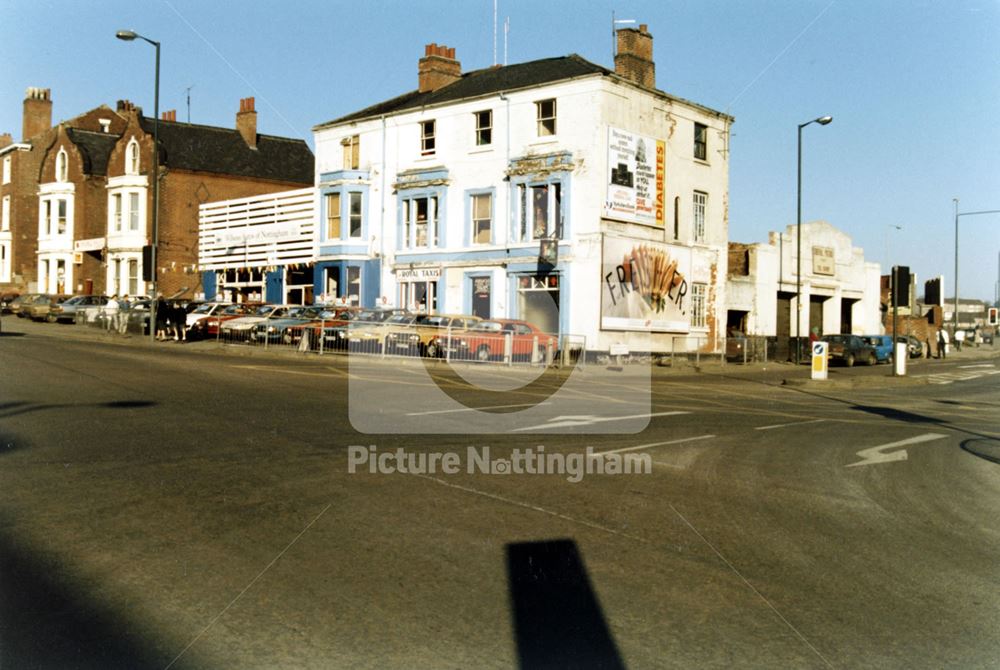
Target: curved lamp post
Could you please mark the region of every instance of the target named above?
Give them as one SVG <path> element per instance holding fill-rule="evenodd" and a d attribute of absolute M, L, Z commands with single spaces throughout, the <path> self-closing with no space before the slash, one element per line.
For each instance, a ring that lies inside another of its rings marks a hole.
<path fill-rule="evenodd" d="M 801 227 L 802 161 L 802 131 L 804 127 L 814 123 L 826 125 L 832 122 L 833 117 L 826 115 L 798 125 L 798 150 L 797 173 L 797 226 L 796 230 L 797 242 L 796 289 L 796 354 L 795 358 L 796 364 L 800 364 L 801 352 L 801 346 L 800 336 L 802 307 L 801 302 Z"/>
<path fill-rule="evenodd" d="M 160 57 L 160 43 L 139 34 L 131 30 L 120 30 L 115 33 L 117 38 L 124 41 L 133 41 L 139 38 L 155 47 L 154 115 L 153 124 L 154 146 L 152 164 L 153 204 L 150 263 L 151 267 L 151 295 L 149 318 L 149 333 L 151 341 L 155 341 L 156 334 L 155 330 L 157 293 L 157 261 L 158 239 L 159 185 L 158 155 L 159 151 L 158 136 L 159 101 Z"/>

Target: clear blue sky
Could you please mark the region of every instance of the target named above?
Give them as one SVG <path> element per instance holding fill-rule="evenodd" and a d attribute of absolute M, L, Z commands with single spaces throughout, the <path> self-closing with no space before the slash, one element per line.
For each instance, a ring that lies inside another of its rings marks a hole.
<path fill-rule="evenodd" d="M 731 148 L 730 239 L 753 243 L 795 221 L 796 125 L 828 113 L 836 118 L 830 126 L 810 126 L 804 130 L 803 219 L 824 218 L 848 233 L 873 261 L 908 264 L 924 279 L 944 274 L 949 296 L 954 288 L 954 198 L 960 198 L 960 212 L 1000 209 L 1000 2 L 992 0 L 562 0 L 499 0 L 500 23 L 509 16 L 508 60 L 512 63 L 575 52 L 599 64 L 611 67 L 611 15 L 648 24 L 653 36 L 658 88 L 736 116 Z M 417 61 L 429 41 L 455 47 L 464 70 L 489 66 L 494 60 L 493 0 L 302 1 L 108 0 L 99 3 L 49 0 L 0 0 L 4 29 L 0 47 L 0 131 L 20 136 L 22 96 L 28 86 L 52 88 L 55 121 L 126 97 L 153 114 L 153 49 L 144 43 L 116 41 L 115 30 L 128 27 L 162 42 L 161 110 L 176 109 L 179 121 L 187 118 L 186 88 L 191 86 L 191 121 L 231 127 L 240 97 L 256 96 L 260 132 L 311 139 L 312 126 L 415 88 Z M 960 287 L 962 296 L 993 300 L 1000 256 L 1000 215 L 962 217 L 960 226 Z M 504 59 L 502 28 L 497 50 Z"/>

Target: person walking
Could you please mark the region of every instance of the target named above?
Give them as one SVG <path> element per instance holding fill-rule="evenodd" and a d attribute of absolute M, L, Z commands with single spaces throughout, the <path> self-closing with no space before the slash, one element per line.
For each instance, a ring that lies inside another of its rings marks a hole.
<path fill-rule="evenodd" d="M 106 319 L 106 328 L 109 333 L 114 329 L 117 329 L 120 306 L 116 294 L 115 294 L 110 297 L 108 301 L 104 306 L 104 315 Z"/>
<path fill-rule="evenodd" d="M 943 328 L 939 328 L 937 336 L 937 358 L 942 360 L 946 358 L 947 340 L 947 336 L 945 331 Z"/>

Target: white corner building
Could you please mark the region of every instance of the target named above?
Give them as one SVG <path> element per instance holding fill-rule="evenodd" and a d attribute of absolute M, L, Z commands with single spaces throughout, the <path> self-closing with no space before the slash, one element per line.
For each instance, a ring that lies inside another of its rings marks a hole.
<path fill-rule="evenodd" d="M 615 72 L 572 55 L 463 73 L 452 48 L 430 44 L 417 65 L 419 88 L 314 128 L 319 197 L 317 255 L 314 266 L 316 291 L 349 302 L 405 307 L 413 310 L 529 320 L 546 331 L 584 338 L 589 351 L 718 351 L 724 336 L 727 263 L 728 140 L 732 117 L 655 89 L 651 34 L 643 27 L 619 30 Z"/>

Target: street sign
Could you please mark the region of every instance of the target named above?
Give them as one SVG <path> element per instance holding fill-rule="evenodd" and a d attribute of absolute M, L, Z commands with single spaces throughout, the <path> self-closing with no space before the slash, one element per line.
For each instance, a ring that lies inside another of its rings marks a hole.
<path fill-rule="evenodd" d="M 828 377 L 828 357 L 827 355 L 828 343 L 821 341 L 812 342 L 811 348 L 812 352 L 811 379 L 818 380 L 826 380 Z"/>

